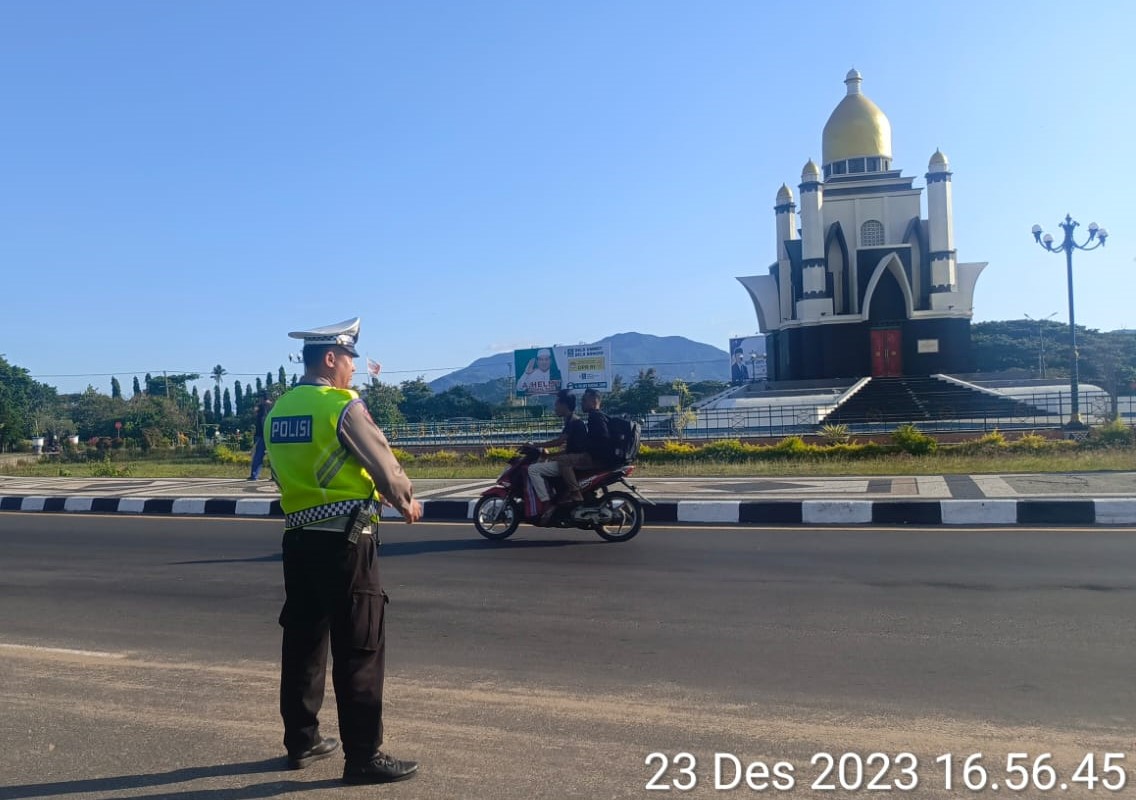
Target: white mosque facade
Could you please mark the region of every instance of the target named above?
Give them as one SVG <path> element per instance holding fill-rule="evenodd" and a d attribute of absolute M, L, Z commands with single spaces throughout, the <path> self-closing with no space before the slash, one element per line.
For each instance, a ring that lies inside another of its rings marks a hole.
<path fill-rule="evenodd" d="M 753 300 L 760 330 L 765 336 L 769 381 L 782 381 L 930 375 L 970 372 L 970 329 L 975 285 L 986 263 L 959 263 L 953 235 L 951 170 L 946 156 L 936 149 L 926 172 L 927 215 L 922 217 L 922 190 L 892 167 L 891 125 L 881 109 L 861 92 L 862 76 L 853 69 L 846 77 L 847 92 L 824 126 L 821 166 L 809 159 L 800 177 L 798 207 L 791 189 L 782 184 L 775 204 L 777 259 L 765 275 L 738 278 Z"/>

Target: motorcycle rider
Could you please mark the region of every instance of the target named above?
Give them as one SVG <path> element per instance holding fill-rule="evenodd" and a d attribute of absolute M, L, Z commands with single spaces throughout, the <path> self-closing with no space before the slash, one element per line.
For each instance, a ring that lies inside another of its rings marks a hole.
<path fill-rule="evenodd" d="M 576 398 L 570 391 L 561 389 L 557 394 L 553 411 L 565 420 L 561 434 L 555 439 L 536 445 L 543 454 L 550 448 L 564 447 L 562 452 L 529 465 L 528 472 L 530 483 L 542 506 L 547 506 L 541 518 L 541 524 L 546 524 L 557 507 L 552 504 L 547 478 L 557 475 L 564 475 L 565 470 L 572 475 L 572 482 L 575 486 L 574 493 L 569 489 L 564 502 L 580 502 L 583 498 L 572 471 L 575 464 L 591 461 L 588 452 L 588 429 L 584 422 L 575 414 Z"/>
<path fill-rule="evenodd" d="M 566 447 L 564 452 L 556 455 L 548 463 L 555 462 L 559 468 L 559 474 L 564 484 L 563 492 L 557 501 L 557 505 L 571 505 L 583 501 L 576 470 L 603 469 L 612 463 L 612 445 L 606 415 L 600 410 L 601 396 L 597 390 L 589 388 L 583 394 L 581 405 L 587 415 L 586 436 L 583 452 L 574 452 Z M 541 521 L 545 525 L 554 512 L 554 507 L 545 511 Z M 543 500 L 543 496 L 534 484 L 534 489 Z M 551 473 L 550 466 L 540 475 Z M 535 476 L 530 466 L 530 478 Z M 546 483 L 542 488 L 547 493 Z"/>

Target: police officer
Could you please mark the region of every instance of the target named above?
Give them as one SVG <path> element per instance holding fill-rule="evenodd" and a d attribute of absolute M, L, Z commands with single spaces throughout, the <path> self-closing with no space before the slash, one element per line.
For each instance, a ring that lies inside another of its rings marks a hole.
<path fill-rule="evenodd" d="M 339 741 L 321 735 L 317 716 L 323 701 L 329 641 L 333 664 L 332 675 L 345 758 L 343 781 L 350 784 L 386 783 L 414 777 L 419 764 L 382 753 L 382 696 L 384 677 L 384 610 L 387 598 L 380 585 L 375 534 L 383 500 L 398 510 L 408 524 L 421 519 L 423 509 L 381 430 L 374 424 L 358 394 L 350 389 L 360 325 L 358 318 L 336 325 L 288 334 L 303 341 L 304 379 L 278 399 L 265 421 L 265 440 L 285 515 L 283 563 L 286 600 L 279 621 L 283 629 L 280 704 L 289 765 L 296 770 L 335 753 Z"/>

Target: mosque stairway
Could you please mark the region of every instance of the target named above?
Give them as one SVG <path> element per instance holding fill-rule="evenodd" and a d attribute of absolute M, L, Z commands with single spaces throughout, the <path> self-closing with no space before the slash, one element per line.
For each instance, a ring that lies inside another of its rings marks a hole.
<path fill-rule="evenodd" d="M 958 382 L 948 381 L 935 377 L 895 377 L 891 378 L 873 378 L 821 420 L 822 424 L 848 424 L 877 422 L 912 423 L 931 420 L 1036 418 L 1047 413 L 1029 404 Z"/>

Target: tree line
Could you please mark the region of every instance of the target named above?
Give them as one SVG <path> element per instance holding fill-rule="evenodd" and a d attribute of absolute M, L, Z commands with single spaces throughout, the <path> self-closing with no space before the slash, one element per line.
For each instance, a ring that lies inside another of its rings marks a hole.
<path fill-rule="evenodd" d="M 192 383 L 203 377 L 197 373 L 147 375 L 141 380 L 133 376 L 131 395 L 126 397 L 119 377 L 111 377 L 108 395 L 91 386 L 77 394 L 61 394 L 52 386 L 33 380 L 27 370 L 0 357 L 0 450 L 11 449 L 29 438 L 43 437 L 49 446 L 76 437 L 83 443 L 101 443 L 104 447 L 135 446 L 145 449 L 197 442 L 214 433 L 251 432 L 255 421 L 257 404 L 279 396 L 298 381 L 295 374 L 289 378 L 283 366 L 275 373 L 268 371 L 263 380 L 258 376 L 254 383 L 234 381 L 230 387 L 223 384 L 227 371 L 218 364 L 209 375 L 215 386 L 201 395 Z"/>
<path fill-rule="evenodd" d="M 536 417 L 551 415 L 552 397 L 531 397 L 523 404 L 509 400 L 493 403 L 478 397 L 466 386 L 456 386 L 436 394 L 422 376 L 396 385 L 383 384 L 373 380 L 361 389 L 361 395 L 376 423 L 385 428 L 403 424 L 442 421 L 458 418 L 478 420 Z M 727 382 L 710 380 L 687 384 L 681 380 L 661 381 L 653 368 L 640 371 L 635 380 L 626 385 L 619 375 L 614 379 L 611 391 L 604 396 L 604 409 L 609 413 L 632 416 L 641 416 L 656 410 L 661 395 L 676 395 L 682 407 L 728 388 Z M 505 379 L 505 384 L 511 383 L 513 379 Z"/>
<path fill-rule="evenodd" d="M 214 385 L 199 395 L 195 382 L 203 377 L 195 373 L 134 376 L 128 398 L 118 378 L 112 376 L 107 394 L 91 386 L 79 394 L 59 394 L 56 388 L 33 379 L 27 370 L 0 357 L 0 450 L 10 449 L 37 435 L 55 441 L 78 435 L 80 442 L 98 441 L 148 448 L 195 442 L 212 433 L 250 432 L 255 422 L 257 404 L 279 396 L 298 381 L 282 367 L 252 381 L 225 381 L 229 373 L 218 363 L 206 377 Z M 525 406 L 508 399 L 510 379 L 503 379 L 500 386 L 459 386 L 435 393 L 422 376 L 394 385 L 371 380 L 358 388 L 373 418 L 382 427 L 459 418 L 482 420 L 551 414 L 551 398 L 530 398 Z M 1046 378 L 1059 382 L 1068 380 L 1072 361 L 1068 326 L 1054 321 L 1015 320 L 972 324 L 972 355 L 976 373 L 1014 372 L 1025 378 Z M 1078 360 L 1082 381 L 1100 386 L 1115 399 L 1136 392 L 1136 331 L 1101 331 L 1078 327 Z M 681 381 L 662 381 L 648 368 L 627 383 L 618 377 L 603 406 L 609 413 L 641 416 L 657 409 L 660 395 L 677 395 L 681 409 L 728 387 L 724 381 L 703 381 L 688 385 Z"/>

